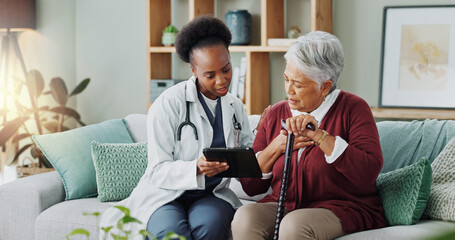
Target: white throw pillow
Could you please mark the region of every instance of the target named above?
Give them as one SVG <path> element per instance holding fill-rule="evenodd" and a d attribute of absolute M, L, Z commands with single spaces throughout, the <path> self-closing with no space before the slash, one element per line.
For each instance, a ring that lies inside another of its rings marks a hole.
<path fill-rule="evenodd" d="M 433 176 L 430 197 L 424 214 L 430 218 L 451 221 L 455 221 L 455 137 L 453 137 L 447 144 L 431 165 L 433 172 Z"/>

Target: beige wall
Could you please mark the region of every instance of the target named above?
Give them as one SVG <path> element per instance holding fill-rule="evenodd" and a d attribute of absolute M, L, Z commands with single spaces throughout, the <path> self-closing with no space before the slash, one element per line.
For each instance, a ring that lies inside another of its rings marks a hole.
<path fill-rule="evenodd" d="M 340 88 L 358 95 L 365 99 L 371 106 L 378 106 L 380 75 L 381 49 L 382 27 L 382 18 L 384 6 L 426 5 L 442 5 L 455 4 L 454 0 L 349 0 L 334 0 L 334 32 L 343 43 L 345 52 L 345 67 L 340 80 Z"/>

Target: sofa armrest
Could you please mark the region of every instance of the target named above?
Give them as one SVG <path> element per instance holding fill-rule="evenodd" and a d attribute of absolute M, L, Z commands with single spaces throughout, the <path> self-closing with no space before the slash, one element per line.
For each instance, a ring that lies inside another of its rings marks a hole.
<path fill-rule="evenodd" d="M 1 215 L 0 222 L 0 239 L 7 239 L 11 240 L 20 239 L 34 239 L 34 229 L 35 221 L 39 214 L 48 208 L 60 202 L 64 201 L 65 197 L 65 193 L 62 181 L 58 173 L 55 171 L 23 178 L 0 186 L 0 211 Z"/>

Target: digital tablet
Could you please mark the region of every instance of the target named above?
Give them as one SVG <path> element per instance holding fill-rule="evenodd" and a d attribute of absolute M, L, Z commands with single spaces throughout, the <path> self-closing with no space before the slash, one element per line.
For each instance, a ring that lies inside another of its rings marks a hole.
<path fill-rule="evenodd" d="M 214 176 L 216 177 L 227 177 L 250 178 L 262 178 L 262 173 L 259 166 L 254 152 L 252 148 L 203 148 L 203 153 L 208 161 L 212 161 L 227 162 L 229 168 L 225 171 Z"/>

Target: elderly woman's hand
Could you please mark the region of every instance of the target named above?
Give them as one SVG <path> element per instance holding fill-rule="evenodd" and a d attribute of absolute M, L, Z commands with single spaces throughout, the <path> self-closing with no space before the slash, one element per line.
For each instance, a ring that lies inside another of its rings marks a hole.
<path fill-rule="evenodd" d="M 286 123 L 287 127 L 289 133 L 294 133 L 295 137 L 302 136 L 309 137 L 310 139 L 314 139 L 314 137 L 318 134 L 316 133 L 318 132 L 307 129 L 306 126 L 310 123 L 314 124 L 316 131 L 318 128 L 318 123 L 315 118 L 311 115 L 307 114 L 304 114 L 297 116 L 286 119 Z"/>
<path fill-rule="evenodd" d="M 197 161 L 197 175 L 198 175 L 202 173 L 207 176 L 211 177 L 215 175 L 228 169 L 229 165 L 225 162 L 209 161 L 206 160 L 205 156 L 201 156 Z"/>

